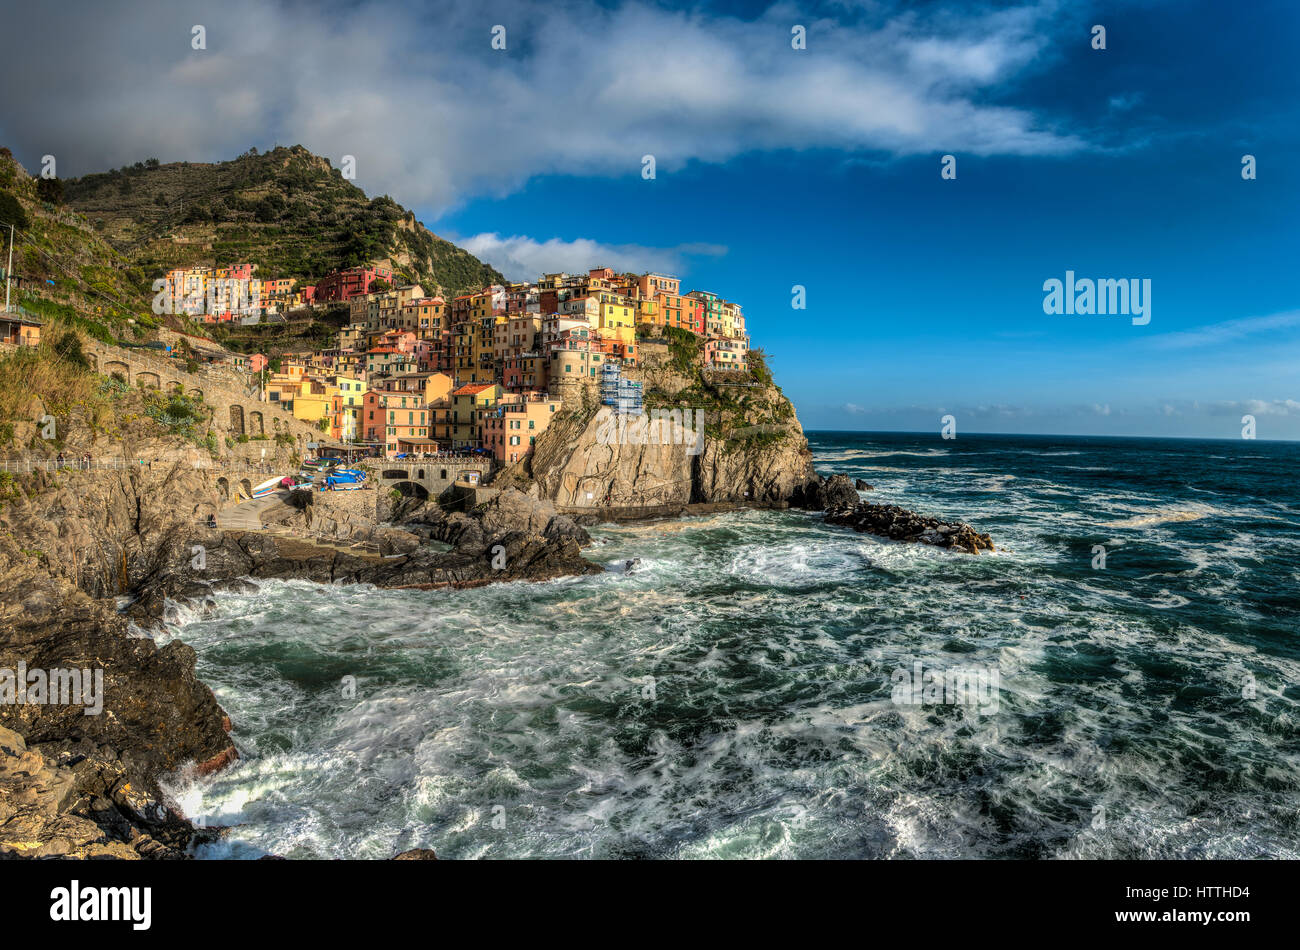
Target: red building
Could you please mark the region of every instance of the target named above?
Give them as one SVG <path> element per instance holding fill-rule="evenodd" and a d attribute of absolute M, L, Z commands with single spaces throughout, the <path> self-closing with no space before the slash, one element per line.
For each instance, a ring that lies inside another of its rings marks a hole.
<path fill-rule="evenodd" d="M 377 280 L 383 280 L 391 287 L 393 280 L 392 268 L 382 265 L 376 265 L 372 267 L 355 267 L 333 272 L 325 276 L 314 285 L 313 297 L 315 302 L 344 301 L 370 293 L 371 284 Z"/>

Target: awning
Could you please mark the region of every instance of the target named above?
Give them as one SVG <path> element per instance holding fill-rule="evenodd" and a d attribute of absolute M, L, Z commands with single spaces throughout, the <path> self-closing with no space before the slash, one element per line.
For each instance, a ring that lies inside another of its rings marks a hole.
<path fill-rule="evenodd" d="M 416 437 L 407 438 L 398 436 L 397 440 L 398 444 L 415 445 L 438 445 L 438 440 L 432 438 Z"/>

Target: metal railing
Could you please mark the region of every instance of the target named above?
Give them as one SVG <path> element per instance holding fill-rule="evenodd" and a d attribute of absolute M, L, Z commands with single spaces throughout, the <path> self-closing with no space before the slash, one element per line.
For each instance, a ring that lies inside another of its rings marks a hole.
<path fill-rule="evenodd" d="M 427 454 L 405 458 L 372 459 L 375 469 L 410 467 L 436 461 L 451 462 L 479 462 L 491 456 L 465 451 L 445 452 Z"/>
<path fill-rule="evenodd" d="M 272 474 L 288 467 L 264 463 L 259 464 L 245 463 L 240 467 L 225 466 L 209 461 L 182 462 L 177 460 L 113 457 L 71 457 L 60 459 L 56 458 L 44 458 L 0 459 L 0 470 L 20 474 L 28 474 L 38 471 L 77 471 L 100 470 L 119 471 L 135 469 L 151 469 L 155 466 L 173 467 L 178 465 L 197 470 L 213 470 L 234 475 L 245 474 Z"/>

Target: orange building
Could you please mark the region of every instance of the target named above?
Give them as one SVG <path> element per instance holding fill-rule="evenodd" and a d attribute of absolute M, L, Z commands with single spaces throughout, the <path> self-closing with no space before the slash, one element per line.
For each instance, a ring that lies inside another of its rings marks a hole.
<path fill-rule="evenodd" d="M 483 411 L 480 420 L 480 436 L 482 447 L 492 452 L 498 461 L 506 464 L 518 461 L 531 451 L 537 438 L 548 426 L 562 405 L 560 401 L 540 393 L 504 394 L 494 409 Z"/>
<path fill-rule="evenodd" d="M 431 427 L 430 410 L 424 406 L 422 393 L 391 390 L 370 390 L 365 394 L 362 423 L 365 441 L 383 443 L 385 456 L 390 458 L 402 452 L 431 450 L 433 446 Z"/>

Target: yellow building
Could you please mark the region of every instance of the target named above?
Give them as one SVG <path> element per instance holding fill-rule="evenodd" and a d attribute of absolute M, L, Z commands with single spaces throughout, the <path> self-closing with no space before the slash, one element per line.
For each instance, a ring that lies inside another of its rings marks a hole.
<path fill-rule="evenodd" d="M 494 328 L 494 357 L 498 363 L 509 357 L 534 352 L 541 329 L 541 318 L 538 314 L 526 313 L 516 313 L 510 315 L 506 323 L 498 323 Z"/>
<path fill-rule="evenodd" d="M 615 340 L 621 343 L 628 344 L 635 342 L 636 308 L 634 302 L 625 296 L 618 294 L 602 292 L 598 297 L 600 305 L 599 318 L 599 327 L 601 338 L 608 340 Z"/>
<path fill-rule="evenodd" d="M 657 300 L 650 298 L 648 299 L 637 299 L 636 304 L 636 324 L 641 325 L 645 324 L 652 325 L 664 325 L 665 320 L 659 308 Z"/>
<path fill-rule="evenodd" d="M 450 440 L 454 448 L 470 448 L 479 447 L 482 434 L 480 416 L 496 404 L 501 396 L 501 387 L 492 383 L 481 383 L 462 386 L 451 393 Z"/>
<path fill-rule="evenodd" d="M 329 433 L 333 438 L 339 438 L 340 427 L 337 419 L 336 408 L 340 394 L 339 387 L 313 378 L 304 377 L 300 382 L 299 391 L 293 396 L 293 413 L 295 418 L 318 426 L 322 420 L 326 420 L 327 427 L 320 431 Z"/>
<path fill-rule="evenodd" d="M 468 384 L 492 383 L 498 377 L 495 350 L 495 342 L 499 333 L 505 334 L 509 322 L 504 314 L 498 316 L 490 313 L 470 322 L 469 348 L 464 373 L 458 372 L 458 381 L 464 378 Z M 458 361 L 458 370 L 461 365 Z"/>
<path fill-rule="evenodd" d="M 362 423 L 367 387 L 366 382 L 357 375 L 339 373 L 328 380 L 339 392 L 339 407 L 337 425 L 339 432 L 338 438 L 342 441 L 361 441 L 363 433 Z"/>
<path fill-rule="evenodd" d="M 441 297 L 417 299 L 403 306 L 400 311 L 399 322 L 401 328 L 415 332 L 420 340 L 438 341 L 446 325 L 446 305 Z"/>
<path fill-rule="evenodd" d="M 437 372 L 429 374 L 424 384 L 424 396 L 426 404 L 430 405 L 447 400 L 455 387 L 453 378 L 446 373 Z"/>

